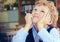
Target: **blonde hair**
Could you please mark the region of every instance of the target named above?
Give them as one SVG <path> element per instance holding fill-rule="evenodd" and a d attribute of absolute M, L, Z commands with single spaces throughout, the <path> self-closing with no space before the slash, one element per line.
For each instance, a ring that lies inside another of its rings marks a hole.
<path fill-rule="evenodd" d="M 52 25 L 54 25 L 55 26 L 57 22 L 58 18 L 58 12 L 55 6 L 54 7 L 54 3 L 51 1 L 44 0 L 40 0 L 36 2 L 35 1 L 35 5 L 39 6 L 44 5 L 48 7 L 49 8 L 52 19 Z"/>

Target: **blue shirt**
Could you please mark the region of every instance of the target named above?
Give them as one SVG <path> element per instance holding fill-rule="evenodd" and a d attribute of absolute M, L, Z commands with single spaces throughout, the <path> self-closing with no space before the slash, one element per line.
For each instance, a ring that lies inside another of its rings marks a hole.
<path fill-rule="evenodd" d="M 59 33 L 56 28 L 53 28 L 50 32 L 49 34 L 47 30 L 45 29 L 47 28 L 42 28 L 38 33 L 38 35 L 39 35 L 42 40 L 43 38 L 43 42 L 59 42 Z M 22 28 L 18 31 L 17 31 L 16 35 L 13 37 L 12 42 L 25 42 L 26 38 L 28 34 L 29 33 L 25 31 L 24 28 Z"/>

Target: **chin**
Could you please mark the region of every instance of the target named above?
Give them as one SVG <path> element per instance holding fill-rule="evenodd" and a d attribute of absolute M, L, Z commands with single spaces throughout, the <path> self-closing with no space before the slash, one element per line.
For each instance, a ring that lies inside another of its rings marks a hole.
<path fill-rule="evenodd" d="M 32 18 L 32 22 L 35 23 L 37 23 L 39 20 L 39 18 Z"/>
<path fill-rule="evenodd" d="M 39 21 L 37 20 L 33 20 L 33 23 L 37 23 Z"/>

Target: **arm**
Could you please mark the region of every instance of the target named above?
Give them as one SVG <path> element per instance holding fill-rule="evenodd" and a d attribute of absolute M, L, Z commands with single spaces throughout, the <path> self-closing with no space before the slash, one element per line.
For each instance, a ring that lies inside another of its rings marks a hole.
<path fill-rule="evenodd" d="M 16 36 L 15 36 L 12 38 L 12 42 L 25 42 L 25 40 L 28 34 L 28 32 L 27 32 L 22 28 L 17 32 Z"/>
<path fill-rule="evenodd" d="M 16 36 L 13 37 L 12 42 L 25 42 L 26 38 L 28 34 L 28 32 L 32 23 L 31 18 L 31 14 L 29 13 L 27 13 L 25 17 L 26 23 L 25 27 L 20 29 L 17 33 Z"/>
<path fill-rule="evenodd" d="M 48 33 L 48 31 L 44 28 L 42 28 L 38 33 L 38 34 L 41 38 L 43 41 L 44 42 L 59 42 L 59 34 L 57 30 L 55 28 L 50 31 L 52 32 Z"/>

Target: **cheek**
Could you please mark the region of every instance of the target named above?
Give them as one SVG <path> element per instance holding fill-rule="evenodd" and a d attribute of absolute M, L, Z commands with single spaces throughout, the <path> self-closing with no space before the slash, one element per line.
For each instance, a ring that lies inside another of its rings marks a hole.
<path fill-rule="evenodd" d="M 44 14 L 40 14 L 39 17 L 41 20 L 43 18 Z"/>

